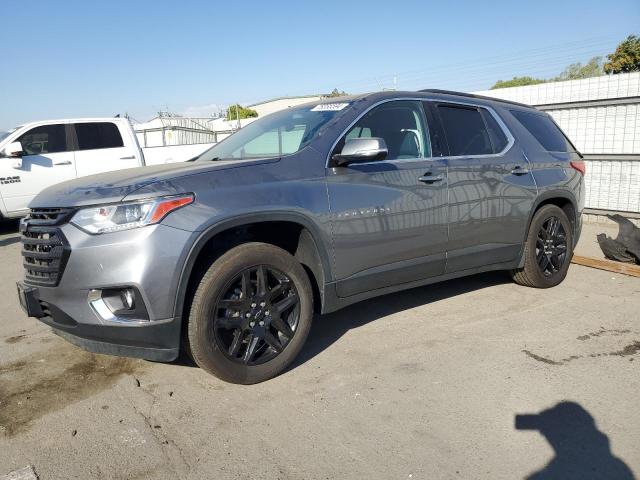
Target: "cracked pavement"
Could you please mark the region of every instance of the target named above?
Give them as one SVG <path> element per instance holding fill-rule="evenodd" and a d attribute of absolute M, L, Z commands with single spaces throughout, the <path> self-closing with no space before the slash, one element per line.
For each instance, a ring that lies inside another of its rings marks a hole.
<path fill-rule="evenodd" d="M 139 478 L 293 479 L 360 478 L 382 479 L 523 478 L 543 470 L 554 454 L 547 429 L 516 427 L 516 415 L 552 411 L 562 415 L 578 410 L 588 413 L 567 422 L 591 417 L 594 421 L 563 433 L 565 445 L 575 446 L 570 455 L 589 455 L 596 468 L 606 469 L 608 455 L 625 463 L 636 476 L 640 476 L 640 415 L 637 410 L 640 379 L 640 279 L 573 265 L 564 284 L 545 291 L 516 286 L 504 274 L 485 274 L 386 296 L 316 319 L 308 342 L 296 364 L 280 377 L 256 386 L 237 386 L 224 383 L 185 363 L 164 364 L 89 354 L 63 341 L 36 320 L 26 318 L 18 306 L 14 283 L 22 275 L 16 233 L 6 224 L 0 238 L 0 258 L 2 309 L 0 313 L 0 476 L 32 465 L 40 479 Z M 596 436 L 596 430 L 608 437 L 607 448 L 594 448 Z M 561 460 L 566 451 L 555 450 Z"/>

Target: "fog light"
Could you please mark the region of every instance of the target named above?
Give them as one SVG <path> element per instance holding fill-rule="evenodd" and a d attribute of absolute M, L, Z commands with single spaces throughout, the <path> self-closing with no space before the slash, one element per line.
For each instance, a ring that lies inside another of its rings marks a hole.
<path fill-rule="evenodd" d="M 128 323 L 135 322 L 144 322 L 149 321 L 149 316 L 143 301 L 139 293 L 135 287 L 125 287 L 121 288 L 93 289 L 88 292 L 88 302 L 94 310 L 103 320 Z"/>
<path fill-rule="evenodd" d="M 124 307 L 130 310 L 134 309 L 135 305 L 135 292 L 131 289 L 130 288 L 122 290 L 121 295 L 122 300 Z"/>

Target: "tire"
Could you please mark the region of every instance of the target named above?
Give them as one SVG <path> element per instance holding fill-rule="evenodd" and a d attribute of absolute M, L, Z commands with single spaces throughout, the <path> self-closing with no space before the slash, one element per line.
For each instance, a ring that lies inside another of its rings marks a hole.
<path fill-rule="evenodd" d="M 537 288 L 549 288 L 560 284 L 566 276 L 573 253 L 573 231 L 571 223 L 563 210 L 556 205 L 545 205 L 536 212 L 531 222 L 524 248 L 524 268 L 511 271 L 512 279 L 520 285 Z M 549 233 L 553 219 L 557 220 L 556 228 L 557 236 L 552 239 Z M 564 255 L 561 254 L 563 242 L 565 246 Z M 545 252 L 553 252 L 547 256 Z M 551 242 L 547 247 L 545 242 Z M 561 259 L 561 263 L 557 262 Z"/>
<path fill-rule="evenodd" d="M 196 364 L 204 370 L 227 382 L 242 384 L 258 383 L 276 376 L 289 366 L 300 351 L 309 333 L 313 316 L 313 293 L 310 281 L 302 265 L 291 255 L 281 248 L 269 244 L 253 242 L 234 247 L 216 260 L 205 273 L 193 297 L 187 327 L 187 338 L 191 355 Z"/>

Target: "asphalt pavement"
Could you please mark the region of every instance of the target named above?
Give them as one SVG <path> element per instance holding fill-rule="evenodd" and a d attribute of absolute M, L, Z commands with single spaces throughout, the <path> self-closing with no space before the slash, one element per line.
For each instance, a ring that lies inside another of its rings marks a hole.
<path fill-rule="evenodd" d="M 14 283 L 23 275 L 15 223 L 0 225 L 0 299 L 0 476 L 31 467 L 40 479 L 146 478 L 211 479 L 478 479 L 559 478 L 631 478 L 640 475 L 640 279 L 572 265 L 565 283 L 550 290 L 535 290 L 516 285 L 503 273 L 484 274 L 385 296 L 316 319 L 308 342 L 294 366 L 276 379 L 253 386 L 228 385 L 184 361 L 166 364 L 89 354 L 63 341 L 35 319 L 25 317 L 18 304 Z"/>

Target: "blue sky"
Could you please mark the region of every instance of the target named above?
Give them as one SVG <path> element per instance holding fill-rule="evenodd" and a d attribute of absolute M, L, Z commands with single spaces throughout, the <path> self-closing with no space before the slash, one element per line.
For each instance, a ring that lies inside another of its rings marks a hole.
<path fill-rule="evenodd" d="M 399 89 L 438 87 L 471 91 L 490 87 L 497 80 L 519 75 L 553 76 L 570 63 L 611 52 L 620 40 L 632 33 L 640 34 L 640 4 L 639 0 L 600 1 L 585 0 L 547 1 L 405 1 L 401 2 L 297 1 L 174 1 L 2 0 L 0 38 L 3 66 L 0 78 L 0 131 L 29 120 L 82 116 L 104 116 L 127 112 L 139 121 L 147 120 L 160 110 L 202 115 L 232 102 L 253 103 L 270 97 L 328 92 L 336 87 L 353 94 L 393 86 L 394 75 Z"/>

